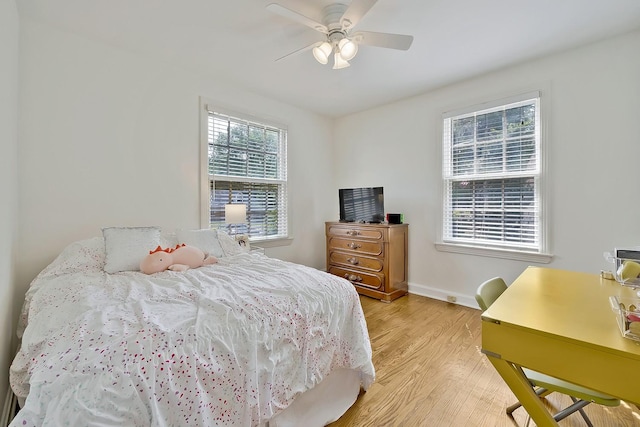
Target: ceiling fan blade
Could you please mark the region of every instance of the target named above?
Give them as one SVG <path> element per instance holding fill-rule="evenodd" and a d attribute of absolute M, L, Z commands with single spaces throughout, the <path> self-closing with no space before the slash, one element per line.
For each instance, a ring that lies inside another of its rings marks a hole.
<path fill-rule="evenodd" d="M 326 26 L 309 18 L 298 12 L 285 7 L 277 3 L 272 3 L 268 5 L 267 4 L 266 9 L 276 14 L 297 22 L 307 26 L 313 29 L 322 33 L 327 34 L 328 30 Z"/>
<path fill-rule="evenodd" d="M 315 47 L 321 44 L 323 42 L 315 42 L 311 44 L 302 48 L 296 50 L 276 59 L 275 62 L 277 62 L 284 59 L 297 54 L 310 50 Z"/>
<path fill-rule="evenodd" d="M 355 27 L 361 19 L 375 4 L 378 0 L 353 0 L 343 15 L 340 21 L 342 28 L 346 30 Z"/>
<path fill-rule="evenodd" d="M 408 50 L 413 41 L 413 36 L 407 35 L 362 31 L 354 34 L 353 36 L 356 40 L 358 44 L 402 50 Z"/>

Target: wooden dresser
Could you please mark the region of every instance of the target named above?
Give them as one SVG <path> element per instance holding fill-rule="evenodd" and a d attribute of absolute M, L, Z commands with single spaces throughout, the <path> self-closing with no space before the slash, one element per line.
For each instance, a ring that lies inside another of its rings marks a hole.
<path fill-rule="evenodd" d="M 327 271 L 332 274 L 346 278 L 352 283 L 360 294 L 380 299 L 385 302 L 389 302 L 408 293 L 408 224 L 375 224 L 328 222 L 325 224 L 326 236 L 326 249 Z"/>

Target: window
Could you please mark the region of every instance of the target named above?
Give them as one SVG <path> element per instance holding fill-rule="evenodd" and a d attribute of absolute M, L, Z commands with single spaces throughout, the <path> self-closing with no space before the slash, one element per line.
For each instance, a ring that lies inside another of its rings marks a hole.
<path fill-rule="evenodd" d="M 234 232 L 248 235 L 253 239 L 259 240 L 284 238 L 288 237 L 287 192 L 287 171 L 286 152 L 287 130 L 282 126 L 232 113 L 226 113 L 207 105 L 207 133 L 209 192 L 209 223 L 212 228 L 227 227 L 225 220 L 225 205 L 231 203 L 246 205 L 247 223 L 234 226 Z"/>
<path fill-rule="evenodd" d="M 443 121 L 443 182 L 444 188 L 442 238 L 444 244 L 511 251 L 545 252 L 542 214 L 541 175 L 540 96 L 536 93 L 460 112 L 445 114 Z"/>

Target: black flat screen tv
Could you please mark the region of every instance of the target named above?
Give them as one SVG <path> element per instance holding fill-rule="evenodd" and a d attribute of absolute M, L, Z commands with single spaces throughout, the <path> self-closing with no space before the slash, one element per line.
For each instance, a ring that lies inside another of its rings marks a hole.
<path fill-rule="evenodd" d="M 365 188 L 339 189 L 340 217 L 340 221 L 347 222 L 358 222 L 381 223 L 384 221 L 384 202 L 383 187 L 369 187 Z"/>

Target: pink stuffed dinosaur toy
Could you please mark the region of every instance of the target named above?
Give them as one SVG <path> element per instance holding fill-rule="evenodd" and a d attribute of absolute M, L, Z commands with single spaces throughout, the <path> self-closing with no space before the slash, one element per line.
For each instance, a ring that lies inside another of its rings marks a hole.
<path fill-rule="evenodd" d="M 217 258 L 210 256 L 205 256 L 204 252 L 198 248 L 182 244 L 172 248 L 163 249 L 159 246 L 143 259 L 140 264 L 140 270 L 146 274 L 151 274 L 167 270 L 178 271 L 185 271 L 191 268 L 196 268 L 217 263 Z"/>

